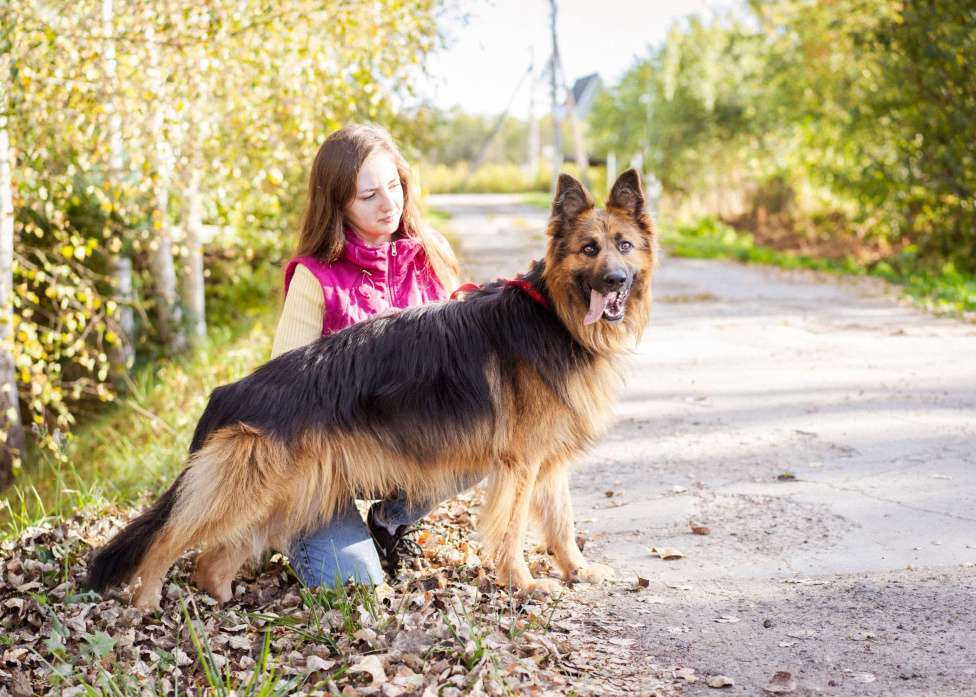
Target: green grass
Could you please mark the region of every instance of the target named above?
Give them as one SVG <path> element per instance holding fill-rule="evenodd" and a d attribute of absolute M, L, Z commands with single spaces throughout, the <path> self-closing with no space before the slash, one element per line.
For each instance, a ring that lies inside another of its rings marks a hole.
<path fill-rule="evenodd" d="M 734 259 L 742 262 L 766 264 L 791 269 L 804 269 L 881 278 L 900 287 L 907 296 L 926 309 L 939 313 L 967 316 L 976 311 L 976 278 L 959 273 L 950 263 L 936 269 L 925 268 L 917 258 L 914 248 L 908 248 L 895 257 L 869 265 L 862 264 L 851 258 L 839 260 L 819 258 L 776 250 L 766 246 L 755 244 L 751 234 L 741 232 L 711 217 L 706 217 L 693 224 L 666 226 L 662 229 L 662 243 L 671 254 L 685 257 Z"/>
<path fill-rule="evenodd" d="M 531 192 L 525 193 L 520 196 L 520 202 L 526 205 L 541 209 L 547 210 L 551 207 L 552 201 L 552 195 L 548 192 Z"/>
<path fill-rule="evenodd" d="M 263 311 L 241 319 L 232 326 L 212 329 L 205 344 L 188 357 L 178 360 L 161 360 L 140 370 L 134 377 L 128 394 L 99 416 L 83 424 L 62 447 L 62 459 L 39 452 L 32 463 L 24 467 L 12 487 L 0 494 L 0 538 L 18 536 L 24 529 L 45 520 L 57 520 L 87 505 L 129 505 L 139 500 L 143 493 L 162 490 L 182 467 L 196 422 L 213 388 L 240 378 L 269 358 L 278 305 L 277 298 L 262 299 Z"/>

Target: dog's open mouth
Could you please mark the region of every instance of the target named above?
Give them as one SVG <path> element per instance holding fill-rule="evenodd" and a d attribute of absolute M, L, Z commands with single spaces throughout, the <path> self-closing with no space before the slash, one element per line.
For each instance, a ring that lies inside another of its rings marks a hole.
<path fill-rule="evenodd" d="M 612 321 L 620 321 L 625 315 L 625 304 L 631 288 L 627 287 L 623 290 L 606 293 L 601 293 L 595 289 L 591 289 L 589 309 L 583 321 L 584 325 L 590 325 L 603 318 Z"/>

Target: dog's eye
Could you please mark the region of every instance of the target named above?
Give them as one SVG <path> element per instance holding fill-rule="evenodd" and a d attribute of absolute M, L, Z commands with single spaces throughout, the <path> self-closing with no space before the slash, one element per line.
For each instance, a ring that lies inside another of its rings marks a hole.
<path fill-rule="evenodd" d="M 582 248 L 582 253 L 588 256 L 595 256 L 599 251 L 597 246 L 593 243 L 589 243 Z"/>
<path fill-rule="evenodd" d="M 619 242 L 618 247 L 619 250 L 624 253 L 629 252 L 633 248 L 633 244 L 627 240 L 623 240 Z"/>

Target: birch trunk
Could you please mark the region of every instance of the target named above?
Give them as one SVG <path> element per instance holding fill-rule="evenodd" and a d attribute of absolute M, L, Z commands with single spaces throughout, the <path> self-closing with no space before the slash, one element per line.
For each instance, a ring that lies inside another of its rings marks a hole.
<path fill-rule="evenodd" d="M 0 56 L 0 490 L 12 483 L 15 463 L 19 461 L 24 445 L 24 433 L 20 418 L 16 373 L 13 352 L 13 281 L 14 215 L 12 189 L 12 166 L 7 114 L 9 106 L 8 89 L 8 79 L 10 75 L 9 54 Z"/>
<path fill-rule="evenodd" d="M 204 340 L 206 336 L 205 294 L 202 237 L 202 197 L 200 189 L 202 177 L 200 158 L 195 157 L 188 178 L 188 183 L 185 193 L 186 202 L 185 243 L 187 254 L 183 269 L 182 279 L 183 283 L 182 290 L 184 305 L 187 311 L 190 340 L 195 343 Z"/>
<path fill-rule="evenodd" d="M 102 19 L 103 41 L 102 61 L 106 91 L 105 108 L 107 119 L 109 142 L 109 168 L 110 190 L 116 192 L 114 198 L 120 199 L 124 173 L 122 123 L 117 94 L 117 66 L 114 36 L 114 17 L 113 0 L 102 0 Z M 129 370 L 134 362 L 135 328 L 132 286 L 132 261 L 126 254 L 115 255 L 111 261 L 114 295 L 117 304 L 115 332 L 118 336 L 118 342 L 113 344 L 109 353 L 111 366 L 112 381 L 117 391 L 124 388 Z"/>
<path fill-rule="evenodd" d="M 150 265 L 155 286 L 155 302 L 159 332 L 167 353 L 173 356 L 188 347 L 182 321 L 182 312 L 178 299 L 176 270 L 172 252 L 173 244 L 171 227 L 168 216 L 169 198 L 175 166 L 175 158 L 166 128 L 167 92 L 160 65 L 159 48 L 154 29 L 151 25 L 146 32 L 149 61 L 148 78 L 159 101 L 151 123 L 150 136 L 156 138 L 153 150 L 153 162 L 156 175 L 153 220 L 153 238 L 150 242 Z"/>

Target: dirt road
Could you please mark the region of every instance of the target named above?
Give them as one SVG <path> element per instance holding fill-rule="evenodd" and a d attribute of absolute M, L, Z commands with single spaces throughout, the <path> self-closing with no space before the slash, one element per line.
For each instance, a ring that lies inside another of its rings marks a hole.
<path fill-rule="evenodd" d="M 663 258 L 655 277 L 655 307 L 649 330 L 631 358 L 631 371 L 610 432 L 579 464 L 573 476 L 574 502 L 588 557 L 613 564 L 621 580 L 608 588 L 575 591 L 583 609 L 578 629 L 606 648 L 607 692 L 651 693 L 670 684 L 685 694 L 762 694 L 778 670 L 791 673 L 795 695 L 976 695 L 976 326 L 928 315 L 902 305 L 878 286 L 721 262 Z M 431 205 L 449 213 L 475 281 L 514 274 L 543 252 L 545 213 L 503 196 L 435 196 Z M 678 549 L 684 558 L 665 561 L 650 554 L 651 547 Z M 735 680 L 732 687 L 711 690 L 706 682 L 719 674 Z M 710 528 L 710 535 L 692 535 L 689 520 Z M 634 591 L 638 578 L 649 579 L 648 587 Z"/>

